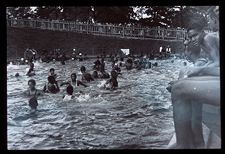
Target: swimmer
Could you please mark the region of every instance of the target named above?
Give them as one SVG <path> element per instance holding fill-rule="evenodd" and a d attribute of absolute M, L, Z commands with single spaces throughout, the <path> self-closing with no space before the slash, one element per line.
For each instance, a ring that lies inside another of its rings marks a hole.
<path fill-rule="evenodd" d="M 101 63 L 98 56 L 97 55 L 97 59 L 94 63 L 94 69 L 98 71 L 100 70 Z"/>
<path fill-rule="evenodd" d="M 127 70 L 131 70 L 133 65 L 133 60 L 130 58 L 129 57 L 126 61 L 125 65 Z"/>
<path fill-rule="evenodd" d="M 53 76 L 56 80 L 57 77 L 57 74 L 55 74 L 55 69 L 53 68 L 51 68 L 49 72 L 49 76 Z"/>
<path fill-rule="evenodd" d="M 57 82 L 54 77 L 55 76 L 49 76 L 48 79 L 48 83 L 44 86 L 43 91 L 49 93 L 53 93 L 54 94 L 59 92 L 60 90 Z"/>
<path fill-rule="evenodd" d="M 74 98 L 73 93 L 74 89 L 73 91 L 73 86 L 72 85 L 68 85 L 66 89 L 67 94 L 63 96 L 63 101 L 68 101 Z"/>
<path fill-rule="evenodd" d="M 118 83 L 117 78 L 118 75 L 116 71 L 112 70 L 111 73 L 111 78 L 108 80 L 106 82 L 104 86 L 106 89 L 114 90 L 115 89 L 118 87 Z"/>
<path fill-rule="evenodd" d="M 100 71 L 104 71 L 105 69 L 105 65 L 104 58 L 102 58 L 101 61 L 100 67 Z"/>
<path fill-rule="evenodd" d="M 110 78 L 110 75 L 105 71 L 100 71 L 99 77 L 103 79 L 107 79 Z"/>
<path fill-rule="evenodd" d="M 16 72 L 15 77 L 19 77 L 20 76 L 18 72 L 17 74 Z"/>
<path fill-rule="evenodd" d="M 30 98 L 29 101 L 29 105 L 31 108 L 32 109 L 36 110 L 38 105 L 37 98 L 39 96 L 45 95 L 44 94 L 42 90 L 39 90 L 35 88 L 36 84 L 36 81 L 34 79 L 30 79 L 28 82 L 29 89 L 27 90 L 23 93 L 24 95 L 29 97 Z"/>
<path fill-rule="evenodd" d="M 67 85 L 72 85 L 74 87 L 81 85 L 85 87 L 87 87 L 87 85 L 86 85 L 79 80 L 77 80 L 77 76 L 76 73 L 72 73 L 71 76 L 71 80 L 70 80 L 66 82 L 61 83 L 60 86 Z"/>
<path fill-rule="evenodd" d="M 79 61 L 83 61 L 84 60 L 82 54 L 83 53 L 79 53 Z"/>
<path fill-rule="evenodd" d="M 110 78 L 110 75 L 105 71 L 104 67 L 101 67 L 99 75 L 99 77 L 105 79 Z"/>
<path fill-rule="evenodd" d="M 112 70 L 116 71 L 118 75 L 122 75 L 121 70 L 121 68 L 117 65 L 115 65 Z"/>
<path fill-rule="evenodd" d="M 95 70 L 94 72 L 93 70 L 92 76 L 94 79 L 99 78 L 98 72 Z"/>
<path fill-rule="evenodd" d="M 33 65 L 32 61 L 29 61 L 29 63 L 30 67 L 26 75 L 28 76 L 32 76 L 35 75 L 34 67 L 34 63 Z"/>
<path fill-rule="evenodd" d="M 158 65 L 158 63 L 156 62 L 151 65 L 157 67 Z"/>
<path fill-rule="evenodd" d="M 82 74 L 82 81 L 88 81 L 86 82 L 94 81 L 94 80 L 91 75 L 91 74 L 86 72 L 86 70 L 85 66 L 81 66 L 80 70 Z"/>

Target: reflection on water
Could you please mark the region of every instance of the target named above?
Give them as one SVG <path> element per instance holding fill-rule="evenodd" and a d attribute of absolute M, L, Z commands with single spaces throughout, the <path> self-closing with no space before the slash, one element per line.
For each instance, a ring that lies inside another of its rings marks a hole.
<path fill-rule="evenodd" d="M 83 91 L 85 94 L 75 98 L 73 101 L 63 102 L 62 98 L 65 88 L 62 86 L 60 94 L 49 94 L 39 98 L 39 102 L 38 111 L 32 115 L 30 112 L 27 98 L 24 98 L 21 93 L 27 89 L 27 81 L 31 78 L 25 75 L 27 66 L 7 65 L 7 97 L 8 149 L 154 149 L 165 148 L 174 130 L 172 115 L 172 108 L 170 99 L 170 95 L 165 88 L 169 82 L 177 78 L 179 70 L 182 67 L 183 61 L 177 59 L 172 64 L 170 60 L 159 61 L 159 66 L 155 68 L 142 70 L 139 71 L 135 70 L 128 71 L 122 68 L 122 76 L 118 76 L 119 89 L 114 91 L 101 90 L 102 80 L 97 80 L 90 84 L 88 88 L 79 87 L 79 91 Z M 94 60 L 82 61 L 84 62 L 71 61 L 67 61 L 65 66 L 58 63 L 35 63 L 36 76 L 31 77 L 37 81 L 36 87 L 42 89 L 47 79 L 49 69 L 54 67 L 57 74 L 59 82 L 63 80 L 69 79 L 71 73 L 75 71 L 80 79 L 79 67 L 82 65 L 86 66 L 87 71 L 91 71 L 92 65 Z M 106 61 L 106 70 L 110 72 L 111 63 Z M 16 71 L 21 75 L 18 78 L 14 77 Z"/>

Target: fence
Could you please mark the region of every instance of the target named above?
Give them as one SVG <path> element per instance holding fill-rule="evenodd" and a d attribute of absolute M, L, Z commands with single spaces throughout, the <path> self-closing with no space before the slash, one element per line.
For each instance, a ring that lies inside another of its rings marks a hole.
<path fill-rule="evenodd" d="M 104 25 L 100 24 L 92 24 L 76 22 L 61 21 L 55 20 L 48 20 L 40 19 L 36 20 L 24 19 L 7 19 L 7 26 L 13 27 L 30 28 L 35 28 L 47 30 L 60 31 L 68 31 L 82 33 L 97 35 L 105 36 L 118 37 L 126 38 L 139 39 L 163 40 L 170 41 L 182 41 L 185 39 L 186 35 L 186 31 L 185 29 L 165 28 L 158 27 L 154 28 L 139 28 L 132 26 L 133 27 L 125 26 Z"/>

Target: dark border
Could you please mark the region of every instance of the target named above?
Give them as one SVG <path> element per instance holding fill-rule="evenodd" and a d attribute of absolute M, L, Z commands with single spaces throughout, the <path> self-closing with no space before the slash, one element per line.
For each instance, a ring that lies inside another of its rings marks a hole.
<path fill-rule="evenodd" d="M 2 75 L 1 90 L 0 113 L 2 114 L 0 123 L 1 133 L 0 149 L 4 152 L 8 152 L 7 147 L 7 88 L 7 76 L 6 78 L 7 70 L 6 68 L 7 64 L 6 58 L 7 52 L 7 44 L 6 37 L 7 39 L 6 26 L 6 19 L 5 10 L 7 6 L 23 6 L 48 5 L 54 6 L 58 5 L 71 6 L 82 6 L 95 5 L 102 6 L 115 5 L 113 6 L 122 5 L 124 6 L 129 5 L 137 6 L 152 5 L 220 5 L 220 45 L 221 53 L 220 51 L 221 67 L 221 125 L 222 149 L 222 150 L 210 150 L 212 149 L 202 150 L 205 152 L 220 152 L 224 149 L 224 126 L 223 122 L 224 120 L 223 116 L 224 112 L 223 96 L 224 92 L 224 73 L 223 75 L 224 69 L 224 63 L 223 58 L 225 53 L 224 49 L 224 41 L 223 37 L 225 33 L 224 28 L 224 21 L 225 13 L 224 15 L 225 8 L 222 4 L 222 0 L 221 1 L 217 0 L 208 0 L 202 1 L 198 0 L 193 1 L 189 0 L 184 1 L 184 0 L 180 1 L 176 0 L 177 1 L 165 0 L 166 1 L 158 0 L 144 0 L 146 1 L 138 0 L 132 0 L 128 1 L 120 0 L 119 2 L 114 0 L 106 0 L 101 2 L 96 0 L 79 0 L 81 1 L 73 0 L 66 1 L 64 0 L 36 0 L 38 1 L 30 0 L 10 0 L 3 2 L 1 0 L 0 11 L 1 21 L 0 28 L 1 34 L 0 32 L 1 41 L 0 45 L 1 51 L 1 71 Z M 185 150 L 165 150 L 152 150 L 155 152 L 181 152 Z M 123 152 L 151 152 L 147 150 L 122 150 Z M 53 152 L 72 152 L 75 150 L 59 150 L 57 151 L 50 151 Z M 99 152 L 103 150 L 97 150 L 92 151 L 88 150 L 82 150 L 81 152 L 88 152 L 86 151 L 95 152 Z M 111 150 L 104 150 L 102 151 L 107 152 L 111 151 L 116 152 L 122 151 L 121 150 Z M 36 151 L 30 150 L 19 150 L 22 152 L 34 152 Z M 9 152 L 19 152 L 17 150 Z M 45 150 L 37 150 L 41 152 Z M 190 152 L 192 151 L 187 150 Z"/>

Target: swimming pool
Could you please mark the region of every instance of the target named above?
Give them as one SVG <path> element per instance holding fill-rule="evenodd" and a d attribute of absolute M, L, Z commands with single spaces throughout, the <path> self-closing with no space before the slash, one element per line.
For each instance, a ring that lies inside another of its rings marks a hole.
<path fill-rule="evenodd" d="M 91 71 L 94 59 L 83 61 L 66 61 L 66 65 L 61 65 L 60 62 L 52 63 L 44 63 L 34 62 L 35 68 L 36 76 L 30 77 L 25 76 L 28 65 L 7 65 L 7 127 L 8 149 L 103 149 L 160 149 L 166 147 L 174 131 L 172 115 L 172 107 L 170 97 L 170 93 L 165 89 L 170 81 L 177 79 L 180 68 L 183 67 L 183 60 L 176 59 L 171 64 L 171 59 L 158 61 L 159 66 L 151 69 L 135 70 L 128 71 L 122 68 L 122 76 L 118 76 L 119 89 L 114 91 L 103 90 L 99 88 L 103 79 L 99 79 L 90 84 L 87 88 L 80 87 L 74 92 L 82 91 L 86 94 L 81 95 L 70 102 L 63 102 L 62 98 L 65 87 L 61 87 L 61 92 L 58 94 L 49 94 L 38 98 L 38 111 L 34 114 L 30 114 L 30 109 L 28 105 L 28 99 L 23 97 L 21 93 L 28 88 L 27 81 L 32 78 L 36 80 L 36 88 L 42 89 L 47 80 L 48 73 L 50 68 L 55 68 L 55 73 L 59 75 L 58 80 L 64 80 L 69 79 L 71 72 L 77 72 L 78 78 L 81 76 L 79 69 L 81 65 L 86 66 L 87 71 Z M 111 67 L 111 63 L 106 61 L 106 71 L 110 73 Z M 17 78 L 13 75 L 17 72 L 21 75 Z"/>

